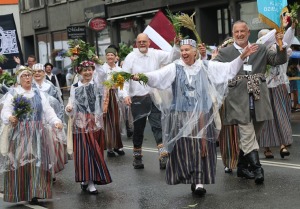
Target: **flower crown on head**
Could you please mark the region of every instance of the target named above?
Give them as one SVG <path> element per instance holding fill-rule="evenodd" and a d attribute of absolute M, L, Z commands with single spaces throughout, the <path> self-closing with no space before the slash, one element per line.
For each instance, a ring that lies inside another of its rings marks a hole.
<path fill-rule="evenodd" d="M 93 61 L 85 60 L 86 61 L 82 61 L 80 64 L 80 67 L 95 67 L 95 63 Z"/>
<path fill-rule="evenodd" d="M 21 72 L 26 71 L 30 71 L 28 72 L 33 73 L 32 69 L 29 67 L 21 65 L 18 69 L 15 74 L 16 75 L 18 76 Z"/>
<path fill-rule="evenodd" d="M 234 39 L 232 38 L 231 38 L 227 40 L 222 43 L 221 48 L 227 47 L 229 44 L 233 44 L 234 43 Z"/>

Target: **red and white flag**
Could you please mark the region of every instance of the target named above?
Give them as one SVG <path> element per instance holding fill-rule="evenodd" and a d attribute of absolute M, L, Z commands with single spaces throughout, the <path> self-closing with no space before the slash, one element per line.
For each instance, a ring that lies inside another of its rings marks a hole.
<path fill-rule="evenodd" d="M 146 33 L 151 40 L 150 48 L 151 47 L 152 48 L 159 49 L 170 52 L 172 49 L 171 43 L 173 42 L 176 35 L 174 28 L 172 24 L 168 18 L 166 17 L 162 11 L 158 11 L 144 31 L 143 33 Z"/>

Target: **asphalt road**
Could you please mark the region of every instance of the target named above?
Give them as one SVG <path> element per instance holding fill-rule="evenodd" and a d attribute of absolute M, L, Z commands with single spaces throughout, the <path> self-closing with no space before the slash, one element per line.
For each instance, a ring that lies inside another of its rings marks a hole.
<path fill-rule="evenodd" d="M 261 162 L 265 171 L 265 181 L 263 185 L 255 185 L 254 181 L 243 179 L 236 177 L 236 170 L 231 174 L 225 174 L 221 160 L 218 153 L 216 184 L 212 185 L 206 185 L 207 193 L 204 197 L 193 196 L 190 189 L 190 185 L 181 185 L 171 186 L 166 184 L 164 179 L 165 175 L 164 171 L 159 169 L 158 156 L 153 137 L 149 127 L 147 127 L 144 144 L 144 158 L 145 170 L 137 170 L 133 169 L 132 164 L 133 157 L 131 148 L 132 144 L 131 140 L 124 137 L 123 141 L 125 145 L 126 156 L 106 159 L 113 181 L 110 185 L 98 186 L 99 195 L 90 195 L 81 191 L 79 184 L 74 181 L 73 161 L 70 160 L 65 169 L 56 175 L 57 181 L 53 186 L 53 199 L 49 200 L 40 200 L 39 205 L 30 205 L 26 202 L 22 202 L 17 204 L 6 203 L 1 200 L 2 195 L 0 192 L 0 209 L 26 209 L 30 208 L 37 209 L 90 209 L 94 208 L 109 209 L 140 209 L 149 208 L 153 209 L 184 208 L 219 209 L 280 209 L 284 208 L 295 209 L 300 208 L 300 117 L 300 113 L 293 113 L 292 125 L 293 129 L 294 142 L 289 149 L 291 155 L 285 159 L 281 159 L 279 153 L 279 148 L 272 148 L 276 159 L 266 160 L 261 150 L 260 152 Z M 0 191 L 3 191 L 3 178 L 0 174 Z"/>

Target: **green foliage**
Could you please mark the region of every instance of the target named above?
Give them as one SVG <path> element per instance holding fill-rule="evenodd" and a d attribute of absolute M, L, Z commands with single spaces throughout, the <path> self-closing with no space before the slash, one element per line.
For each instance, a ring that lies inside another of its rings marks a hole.
<path fill-rule="evenodd" d="M 124 43 L 119 43 L 119 51 L 118 55 L 120 59 L 120 60 L 124 60 L 127 55 L 131 52 L 133 51 L 133 47 L 132 45 L 130 46 Z"/>
<path fill-rule="evenodd" d="M 7 59 L 5 55 L 0 54 L 0 62 L 1 64 L 7 61 Z"/>
<path fill-rule="evenodd" d="M 165 11 L 167 12 L 167 16 L 170 20 L 174 28 L 176 35 L 176 36 L 180 37 L 178 36 L 181 36 L 180 29 L 181 29 L 181 25 L 179 21 L 176 17 L 180 15 L 181 14 L 177 13 L 175 15 L 168 9 Z"/>
<path fill-rule="evenodd" d="M 3 83 L 7 86 L 12 86 L 16 81 L 15 77 L 11 76 L 8 72 L 3 72 L 0 76 L 0 81 L 1 85 Z"/>

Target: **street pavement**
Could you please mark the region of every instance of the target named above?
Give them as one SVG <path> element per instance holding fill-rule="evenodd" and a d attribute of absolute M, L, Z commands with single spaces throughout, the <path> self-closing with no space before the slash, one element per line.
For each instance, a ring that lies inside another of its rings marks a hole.
<path fill-rule="evenodd" d="M 219 152 L 217 165 L 216 184 L 210 185 L 204 185 L 208 193 L 203 197 L 193 196 L 189 185 L 167 185 L 165 182 L 165 171 L 159 169 L 157 149 L 149 126 L 147 126 L 144 143 L 143 157 L 145 166 L 144 170 L 135 170 L 132 166 L 132 142 L 130 138 L 123 137 L 126 155 L 114 158 L 105 158 L 113 180 L 112 184 L 96 186 L 99 192 L 99 195 L 90 195 L 85 192 L 81 191 L 79 183 L 75 183 L 74 178 L 74 168 L 73 161 L 70 160 L 65 169 L 56 175 L 57 180 L 53 187 L 53 199 L 49 200 L 39 200 L 39 205 L 30 205 L 26 202 L 16 203 L 5 203 L 2 199 L 3 195 L 0 192 L 0 209 L 26 209 L 30 208 L 37 209 L 90 209 L 94 208 L 109 209 L 180 209 L 184 208 L 219 209 L 280 209 L 284 208 L 293 209 L 300 209 L 300 112 L 292 113 L 292 118 L 293 136 L 294 142 L 289 149 L 291 155 L 283 159 L 280 158 L 279 152 L 279 148 L 273 148 L 274 159 L 265 159 L 262 151 L 260 151 L 261 162 L 265 171 L 265 182 L 261 185 L 256 185 L 253 180 L 240 179 L 236 175 L 236 170 L 231 174 L 225 174 Z M 3 191 L 3 176 L 0 174 L 0 191 Z"/>

